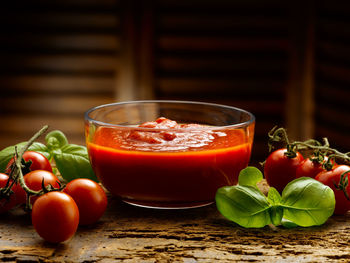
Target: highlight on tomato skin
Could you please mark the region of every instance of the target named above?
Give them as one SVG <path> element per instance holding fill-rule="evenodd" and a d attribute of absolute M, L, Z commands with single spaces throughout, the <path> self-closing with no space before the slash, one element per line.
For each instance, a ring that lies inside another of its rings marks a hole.
<path fill-rule="evenodd" d="M 45 240 L 51 243 L 58 243 L 63 242 L 71 238 L 75 233 L 78 227 L 79 221 L 79 211 L 77 206 L 72 197 L 65 193 L 56 191 L 51 191 L 39 197 L 33 205 L 32 214 L 32 223 L 37 233 Z"/>
<path fill-rule="evenodd" d="M 350 210 L 350 184 L 345 182 L 349 182 L 350 178 L 350 166 L 346 165 L 335 165 L 330 171 L 325 170 L 319 173 L 315 178 L 315 179 L 328 186 L 333 190 L 335 195 L 336 203 L 334 214 L 341 215 L 345 214 L 346 212 Z"/>
<path fill-rule="evenodd" d="M 296 171 L 301 164 L 304 160 L 303 156 L 298 152 L 296 152 L 296 156 L 293 158 L 286 156 L 287 148 L 281 148 L 271 153 L 266 160 L 264 167 L 264 175 L 266 180 L 269 185 L 274 187 L 281 193 L 286 185 L 293 180 L 296 179 Z"/>
<path fill-rule="evenodd" d="M 32 151 L 26 151 L 23 155 L 22 159 L 23 158 L 25 162 L 27 162 L 31 161 L 31 165 L 29 167 L 30 171 L 39 170 L 45 170 L 51 172 L 53 172 L 52 167 L 49 160 L 42 154 L 38 152 Z M 10 168 L 14 161 L 14 158 L 12 158 L 7 165 L 6 170 L 9 173 Z"/>
<path fill-rule="evenodd" d="M 297 169 L 296 172 L 296 178 L 304 177 L 308 177 L 315 178 L 317 174 L 323 171 L 324 171 L 323 164 L 324 163 L 321 163 L 313 161 L 309 158 L 308 158 L 304 160 Z"/>
<path fill-rule="evenodd" d="M 64 192 L 70 195 L 75 201 L 79 209 L 80 217 L 79 225 L 89 225 L 94 223 L 99 220 L 104 213 L 106 209 L 107 205 L 107 198 L 105 192 L 101 186 L 92 180 L 88 179 L 79 178 L 72 181 L 67 184 L 64 190 Z"/>

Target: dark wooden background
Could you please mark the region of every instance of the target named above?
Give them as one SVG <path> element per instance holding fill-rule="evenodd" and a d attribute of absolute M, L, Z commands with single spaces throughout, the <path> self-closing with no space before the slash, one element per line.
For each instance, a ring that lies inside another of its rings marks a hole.
<path fill-rule="evenodd" d="M 266 155 L 266 132 L 276 124 L 287 127 L 292 137 L 297 139 L 329 137 L 331 143 L 344 151 L 350 151 L 349 129 L 350 125 L 349 108 L 350 88 L 350 2 L 323 0 L 318 1 L 236 0 L 189 0 L 185 1 L 171 0 L 49 0 L 14 0 L 1 3 L 0 28 L 0 148 L 25 140 L 43 125 L 48 124 L 54 129 L 60 129 L 67 134 L 71 142 L 84 144 L 83 113 L 91 107 L 117 101 L 141 99 L 177 99 L 216 102 L 243 108 L 253 112 L 257 119 L 253 159 L 261 161 Z"/>

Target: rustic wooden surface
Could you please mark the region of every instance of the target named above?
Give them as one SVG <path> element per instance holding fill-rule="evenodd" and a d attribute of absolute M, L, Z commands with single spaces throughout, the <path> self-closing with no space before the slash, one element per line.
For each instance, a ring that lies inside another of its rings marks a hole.
<path fill-rule="evenodd" d="M 109 197 L 109 205 L 108 210 L 100 221 L 93 226 L 85 227 L 80 227 L 75 236 L 70 240 L 57 245 L 46 243 L 36 233 L 31 224 L 30 216 L 18 209 L 0 217 L 0 262 L 82 262 L 86 263 L 95 262 L 196 262 L 350 262 L 350 214 L 343 216 L 335 216 L 329 219 L 326 224 L 320 227 L 290 229 L 266 227 L 262 229 L 244 229 L 225 219 L 217 212 L 215 205 L 206 207 L 187 210 L 153 210 L 135 207 L 122 203 L 115 198 Z"/>

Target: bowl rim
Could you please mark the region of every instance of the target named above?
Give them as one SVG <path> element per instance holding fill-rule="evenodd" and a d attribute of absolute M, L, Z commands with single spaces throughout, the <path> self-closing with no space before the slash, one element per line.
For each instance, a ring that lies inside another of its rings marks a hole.
<path fill-rule="evenodd" d="M 207 130 L 209 127 L 211 131 L 212 130 L 222 129 L 229 128 L 238 128 L 247 127 L 251 125 L 251 124 L 255 122 L 255 116 L 250 112 L 246 110 L 236 107 L 222 104 L 205 102 L 196 101 L 176 100 L 131 100 L 127 101 L 117 102 L 112 103 L 104 104 L 93 107 L 89 109 L 85 112 L 84 117 L 85 121 L 91 122 L 98 125 L 102 126 L 122 128 L 126 128 L 130 129 L 130 126 L 127 126 L 118 124 L 114 124 L 106 122 L 96 120 L 90 117 L 89 114 L 96 110 L 109 107 L 118 105 L 137 104 L 165 103 L 174 104 L 194 104 L 207 106 L 216 107 L 238 111 L 246 114 L 250 117 L 249 120 L 240 123 L 228 125 L 218 126 L 207 126 L 195 127 L 188 129 L 171 129 L 174 130 L 184 131 L 197 130 Z M 144 131 L 153 131 L 170 130 L 168 129 L 158 128 L 132 127 Z"/>

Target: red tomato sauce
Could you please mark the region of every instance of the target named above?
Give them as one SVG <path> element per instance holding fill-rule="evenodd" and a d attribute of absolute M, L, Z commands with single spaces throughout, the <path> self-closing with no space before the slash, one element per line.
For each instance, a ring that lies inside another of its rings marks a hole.
<path fill-rule="evenodd" d="M 217 188 L 226 185 L 232 185 L 237 183 L 239 171 L 248 165 L 251 149 L 251 141 L 248 141 L 246 134 L 243 129 L 234 129 L 214 130 L 209 126 L 204 126 L 196 124 L 180 124 L 164 118 L 159 118 L 155 121 L 139 125 L 139 131 L 136 126 L 128 129 L 119 129 L 107 127 L 99 127 L 95 132 L 94 137 L 87 142 L 91 162 L 95 172 L 103 184 L 109 191 L 125 200 L 141 204 L 158 206 L 162 202 L 165 206 L 189 204 L 213 202 Z M 160 130 L 146 131 L 142 128 L 156 128 Z"/>

